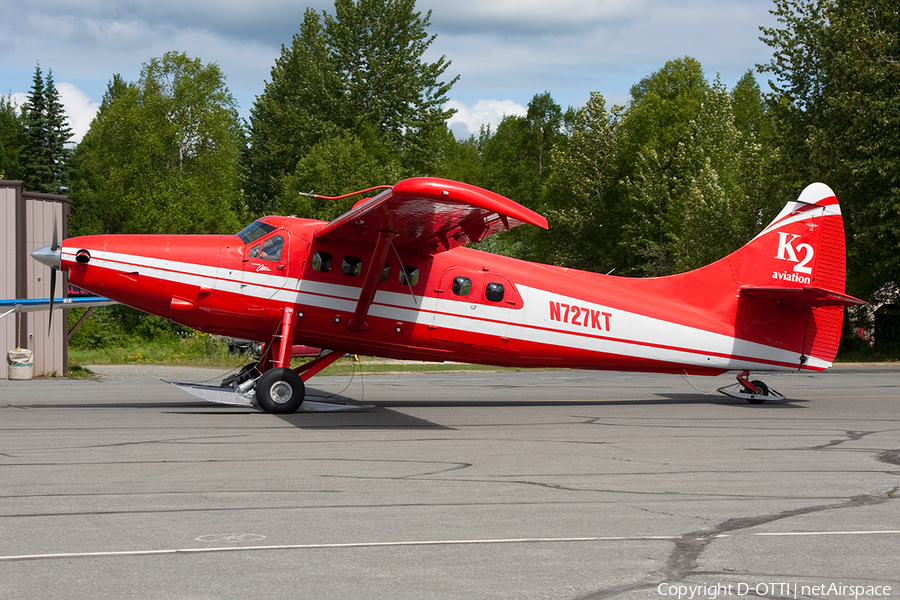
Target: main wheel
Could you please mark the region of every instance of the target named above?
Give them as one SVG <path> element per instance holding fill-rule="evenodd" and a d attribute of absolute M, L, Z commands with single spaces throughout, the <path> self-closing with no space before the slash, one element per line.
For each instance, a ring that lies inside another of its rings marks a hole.
<path fill-rule="evenodd" d="M 756 387 L 759 391 L 758 396 L 769 396 L 769 390 L 766 384 L 759 380 L 751 381 L 752 385 Z M 760 398 L 759 397 L 752 399 L 748 399 L 748 402 L 752 404 L 761 404 L 765 402 L 765 398 Z M 744 388 L 744 393 L 752 393 L 748 388 Z"/>
<path fill-rule="evenodd" d="M 294 413 L 303 402 L 305 394 L 305 386 L 299 375 L 291 369 L 283 368 L 273 368 L 262 375 L 256 383 L 256 399 L 262 409 L 269 413 L 276 414 Z"/>

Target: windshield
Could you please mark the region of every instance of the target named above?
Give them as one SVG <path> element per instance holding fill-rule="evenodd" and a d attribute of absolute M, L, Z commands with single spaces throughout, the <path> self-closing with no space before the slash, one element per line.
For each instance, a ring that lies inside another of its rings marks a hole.
<path fill-rule="evenodd" d="M 259 221 L 254 221 L 237 234 L 242 240 L 244 244 L 248 244 L 275 230 L 275 227 L 266 223 Z"/>

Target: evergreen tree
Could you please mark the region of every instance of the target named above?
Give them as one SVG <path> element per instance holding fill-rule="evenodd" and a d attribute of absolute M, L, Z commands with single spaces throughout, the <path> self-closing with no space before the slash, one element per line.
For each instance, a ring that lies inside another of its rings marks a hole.
<path fill-rule="evenodd" d="M 67 117 L 58 92 L 55 86 L 51 69 L 47 75 L 45 82 L 46 114 L 46 143 L 51 158 L 52 184 L 57 193 L 66 191 L 69 186 L 69 173 L 72 151 L 69 146 L 69 141 L 73 135 L 68 123 Z"/>
<path fill-rule="evenodd" d="M 25 131 L 25 139 L 20 155 L 21 170 L 25 188 L 31 191 L 60 194 L 67 189 L 70 152 L 66 145 L 71 137 L 71 131 L 68 126 L 67 119 L 50 71 L 45 81 L 39 65 L 35 69 L 33 85 L 24 108 L 23 124 Z"/>
<path fill-rule="evenodd" d="M 450 63 L 443 57 L 429 64 L 422 57 L 435 38 L 427 33 L 431 13 L 416 12 L 414 0 L 335 0 L 335 15 L 307 10 L 299 32 L 294 35 L 290 48 L 283 46 L 264 91 L 251 110 L 249 146 L 244 158 L 244 179 L 250 208 L 258 213 L 276 207 L 287 180 L 302 181 L 306 175 L 295 173 L 301 160 L 318 144 L 337 137 L 345 142 L 367 140 L 374 134 L 379 147 L 387 148 L 400 160 L 402 176 L 431 174 L 440 169 L 442 152 L 448 143 L 446 121 L 453 113 L 443 109 L 447 93 L 457 77 L 446 83 L 440 80 Z M 319 190 L 332 196 L 351 191 L 347 189 Z M 383 164 L 375 171 L 392 170 L 392 164 Z"/>
<path fill-rule="evenodd" d="M 44 192 L 50 192 L 49 186 L 52 179 L 52 170 L 49 146 L 46 142 L 47 124 L 46 98 L 43 74 L 38 64 L 35 70 L 32 87 L 24 108 L 25 143 L 20 156 L 25 188 L 31 191 Z"/>

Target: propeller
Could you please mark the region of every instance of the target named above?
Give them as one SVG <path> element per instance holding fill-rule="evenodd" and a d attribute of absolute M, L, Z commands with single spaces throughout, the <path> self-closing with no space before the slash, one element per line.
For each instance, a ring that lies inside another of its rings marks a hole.
<path fill-rule="evenodd" d="M 51 245 L 40 248 L 32 252 L 31 256 L 36 260 L 51 268 L 50 287 L 50 315 L 48 323 L 48 328 L 52 323 L 52 317 L 54 305 L 57 272 L 60 268 L 61 264 L 61 250 L 59 242 L 58 227 L 56 219 L 54 217 Z"/>
<path fill-rule="evenodd" d="M 50 334 L 50 328 L 51 330 L 55 295 L 56 280 L 58 268 L 51 267 L 50 284 L 50 297 L 48 327 L 48 337 Z M 51 244 L 50 248 L 52 252 L 60 252 L 58 238 L 58 229 L 56 217 L 54 215 L 53 226 Z"/>

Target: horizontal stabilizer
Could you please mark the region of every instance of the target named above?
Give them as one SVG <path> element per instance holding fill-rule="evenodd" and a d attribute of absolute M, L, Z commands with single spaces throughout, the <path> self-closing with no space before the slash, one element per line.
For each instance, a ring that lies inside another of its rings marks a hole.
<path fill-rule="evenodd" d="M 755 298 L 790 305 L 808 307 L 841 306 L 841 307 L 867 304 L 864 301 L 848 295 L 816 287 L 788 288 L 742 287 L 741 294 Z"/>

